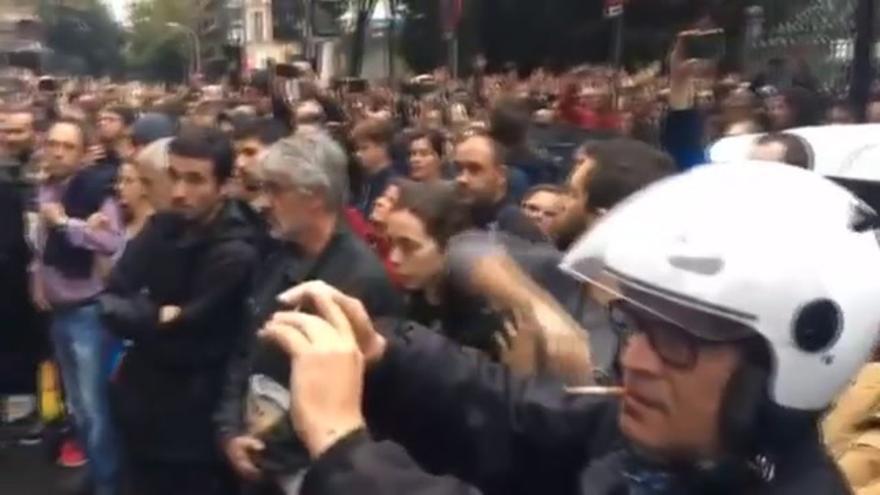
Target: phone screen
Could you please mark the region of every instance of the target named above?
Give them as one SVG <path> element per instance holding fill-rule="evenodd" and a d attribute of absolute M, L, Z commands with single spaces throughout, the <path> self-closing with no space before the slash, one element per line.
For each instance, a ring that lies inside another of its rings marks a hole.
<path fill-rule="evenodd" d="M 689 35 L 684 38 L 686 57 L 690 59 L 700 59 L 717 60 L 722 58 L 725 53 L 725 39 L 723 30 L 713 30 Z"/>
<path fill-rule="evenodd" d="M 287 78 L 292 79 L 300 77 L 300 70 L 295 66 L 291 64 L 277 64 L 275 67 L 276 76 L 283 78 Z"/>
<path fill-rule="evenodd" d="M 51 79 L 47 79 L 39 81 L 38 86 L 38 91 L 49 92 L 55 92 L 57 89 L 57 84 L 55 80 Z"/>

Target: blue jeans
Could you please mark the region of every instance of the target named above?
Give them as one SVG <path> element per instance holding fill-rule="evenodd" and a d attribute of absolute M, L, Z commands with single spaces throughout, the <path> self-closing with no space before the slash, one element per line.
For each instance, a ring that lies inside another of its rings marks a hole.
<path fill-rule="evenodd" d="M 113 353 L 118 347 L 116 340 L 107 333 L 99 318 L 98 305 L 93 304 L 73 308 L 53 310 L 50 331 L 55 354 L 60 370 L 69 409 L 75 423 L 78 436 L 90 461 L 91 472 L 96 486 L 96 493 L 116 494 L 119 481 L 119 449 L 110 414 L 108 392 L 108 372 Z"/>

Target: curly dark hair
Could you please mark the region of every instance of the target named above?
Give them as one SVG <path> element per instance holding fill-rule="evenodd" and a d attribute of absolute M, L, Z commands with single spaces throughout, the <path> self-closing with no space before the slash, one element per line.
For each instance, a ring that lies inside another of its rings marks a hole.
<path fill-rule="evenodd" d="M 397 184 L 400 189 L 399 199 L 394 210 L 406 210 L 422 221 L 428 234 L 436 241 L 439 246 L 444 247 L 452 237 L 472 227 L 468 207 L 458 198 L 453 184 L 445 182 L 430 182 L 426 183 L 410 181 L 401 181 Z"/>

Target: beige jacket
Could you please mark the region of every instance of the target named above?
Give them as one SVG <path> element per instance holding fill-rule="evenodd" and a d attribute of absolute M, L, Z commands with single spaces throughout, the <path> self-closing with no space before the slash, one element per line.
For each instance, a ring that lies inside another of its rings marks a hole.
<path fill-rule="evenodd" d="M 880 363 L 870 363 L 863 368 L 849 388 L 844 392 L 823 422 L 823 436 L 827 447 L 851 485 L 856 495 L 880 495 Z"/>

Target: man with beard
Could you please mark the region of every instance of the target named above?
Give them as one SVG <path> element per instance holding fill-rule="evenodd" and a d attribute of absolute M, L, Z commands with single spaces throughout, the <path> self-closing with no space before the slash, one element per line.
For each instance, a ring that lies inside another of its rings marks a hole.
<path fill-rule="evenodd" d="M 559 221 L 551 230 L 557 248 L 562 251 L 567 249 L 597 220 L 615 205 L 651 183 L 675 173 L 676 169 L 674 162 L 670 156 L 642 142 L 630 139 L 621 138 L 590 143 L 583 146 L 576 155 L 579 159 L 568 178 L 569 199 Z"/>
<path fill-rule="evenodd" d="M 234 151 L 228 139 L 218 129 L 192 128 L 181 131 L 169 144 L 173 212 L 156 214 L 142 231 L 138 242 L 125 252 L 112 273 L 106 294 L 101 298 L 102 318 L 114 333 L 132 342 L 119 366 L 112 391 L 113 403 L 124 441 L 131 489 L 133 494 L 182 493 L 219 494 L 234 493 L 235 483 L 217 448 L 210 418 L 218 401 L 228 359 L 239 343 L 244 322 L 247 287 L 258 255 L 253 244 L 259 235 L 239 208 L 224 198 L 223 188 L 233 171 Z"/>
<path fill-rule="evenodd" d="M 280 141 L 270 149 L 263 165 L 264 189 L 270 208 L 274 236 L 278 242 L 257 272 L 249 306 L 250 329 L 255 330 L 280 306 L 275 296 L 291 285 L 308 280 L 322 280 L 364 301 L 372 316 L 398 315 L 402 304 L 381 262 L 368 246 L 351 231 L 342 213 L 347 201 L 346 155 L 334 141 L 323 133 L 306 133 Z M 289 367 L 284 355 L 271 346 L 249 342 L 231 365 L 217 419 L 220 440 L 230 464 L 241 478 L 248 481 L 262 481 L 266 486 L 252 487 L 260 493 L 271 493 L 295 485 L 301 472 L 309 464 L 304 450 L 292 435 L 269 431 L 272 421 L 265 421 L 266 410 L 278 406 L 277 395 L 291 395 L 286 386 Z"/>
<path fill-rule="evenodd" d="M 480 229 L 492 232 L 505 232 L 532 242 L 542 242 L 547 240 L 538 227 L 521 212 L 516 202 L 510 197 L 508 185 L 509 170 L 504 161 L 504 149 L 490 137 L 485 135 L 474 135 L 463 140 L 456 146 L 454 159 L 457 170 L 455 182 L 461 197 L 469 206 L 474 224 Z"/>
<path fill-rule="evenodd" d="M 4 113 L 3 117 L 0 121 L 0 144 L 2 144 L 2 152 L 14 162 L 14 166 L 8 169 L 13 180 L 25 179 L 28 173 L 36 172 L 31 170 L 33 157 L 36 147 L 35 115 L 32 111 L 13 108 Z"/>
<path fill-rule="evenodd" d="M 600 376 L 613 375 L 613 358 L 618 344 L 609 329 L 604 309 L 591 298 L 584 298 L 582 286 L 558 269 L 562 254 L 600 218 L 610 209 L 634 193 L 655 182 L 676 172 L 675 164 L 667 154 L 639 141 L 621 138 L 590 143 L 583 146 L 577 155 L 579 159 L 568 178 L 566 206 L 550 230 L 556 247 L 543 243 L 528 243 L 514 236 L 481 236 L 472 234 L 462 237 L 450 247 L 452 262 L 449 267 L 457 277 L 471 281 L 480 280 L 480 292 L 502 294 L 513 284 L 518 284 L 519 274 L 512 273 L 517 265 L 549 293 L 577 320 L 589 331 L 593 362 Z M 511 257 L 516 263 L 508 263 Z"/>
<path fill-rule="evenodd" d="M 135 121 L 135 111 L 128 107 L 116 105 L 106 107 L 99 112 L 97 118 L 97 123 L 99 143 L 95 144 L 90 151 L 91 158 L 97 166 L 107 168 L 107 172 L 115 179 L 118 169 L 127 153 L 125 149 L 128 145 L 129 129 Z"/>
<path fill-rule="evenodd" d="M 267 207 L 265 203 L 261 188 L 262 177 L 261 164 L 272 144 L 284 137 L 281 131 L 273 121 L 268 119 L 249 118 L 236 122 L 232 136 L 236 157 L 234 172 L 230 190 L 231 196 L 248 204 L 253 210 L 265 217 Z"/>

